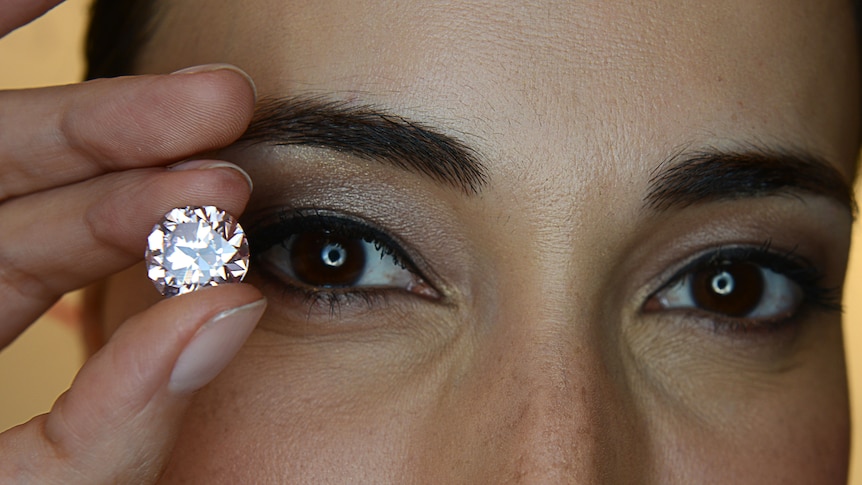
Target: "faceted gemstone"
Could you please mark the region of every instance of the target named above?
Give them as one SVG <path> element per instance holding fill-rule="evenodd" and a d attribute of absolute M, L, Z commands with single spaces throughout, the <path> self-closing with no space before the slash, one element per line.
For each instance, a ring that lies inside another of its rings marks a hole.
<path fill-rule="evenodd" d="M 149 277 L 154 283 L 159 292 L 166 296 L 172 296 L 187 293 L 203 287 L 241 281 L 247 272 L 249 257 L 248 243 L 244 231 L 233 216 L 213 206 L 194 207 L 172 208 L 153 229 L 148 238 L 148 246 L 145 256 Z"/>

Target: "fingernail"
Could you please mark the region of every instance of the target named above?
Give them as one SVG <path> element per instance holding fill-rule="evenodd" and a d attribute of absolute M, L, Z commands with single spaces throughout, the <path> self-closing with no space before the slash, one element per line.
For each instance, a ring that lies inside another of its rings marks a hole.
<path fill-rule="evenodd" d="M 258 322 L 266 307 L 266 299 L 261 300 L 219 313 L 200 328 L 180 355 L 175 363 L 168 386 L 169 390 L 176 393 L 187 393 L 201 388 L 217 376 L 234 357 Z"/>
<path fill-rule="evenodd" d="M 257 100 L 257 89 L 254 81 L 249 74 L 235 65 L 223 63 L 213 63 L 211 64 L 207 64 L 188 67 L 173 72 L 170 74 L 192 74 L 216 71 L 221 70 L 227 70 L 235 72 L 243 76 L 248 82 L 252 88 L 254 93 L 254 99 Z"/>
<path fill-rule="evenodd" d="M 226 168 L 234 170 L 240 173 L 248 183 L 250 190 L 253 190 L 253 182 L 249 174 L 240 167 L 232 163 L 226 161 L 212 160 L 191 160 L 189 161 L 185 161 L 171 165 L 168 168 L 175 171 L 198 170 L 221 168 Z"/>

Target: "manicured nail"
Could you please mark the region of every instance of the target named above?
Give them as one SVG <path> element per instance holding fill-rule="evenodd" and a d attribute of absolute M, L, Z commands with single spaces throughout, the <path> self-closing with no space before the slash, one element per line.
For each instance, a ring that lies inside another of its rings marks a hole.
<path fill-rule="evenodd" d="M 173 72 L 170 74 L 193 74 L 223 70 L 227 70 L 235 72 L 243 76 L 248 82 L 252 88 L 254 93 L 254 99 L 257 100 L 257 89 L 253 79 L 252 79 L 250 75 L 238 67 L 231 64 L 221 63 L 214 63 L 208 64 L 187 67 Z"/>
<path fill-rule="evenodd" d="M 246 180 L 249 186 L 250 190 L 253 190 L 253 182 L 249 174 L 240 167 L 230 162 L 217 160 L 190 160 L 171 165 L 167 168 L 171 170 L 179 171 L 194 170 L 201 170 L 221 168 L 226 168 L 234 170 L 240 173 Z"/>
<path fill-rule="evenodd" d="M 200 328 L 177 359 L 172 372 L 168 386 L 169 390 L 176 393 L 191 392 L 201 388 L 217 376 L 228 364 L 239 350 L 260 319 L 266 307 L 266 299 L 261 300 L 219 313 Z"/>

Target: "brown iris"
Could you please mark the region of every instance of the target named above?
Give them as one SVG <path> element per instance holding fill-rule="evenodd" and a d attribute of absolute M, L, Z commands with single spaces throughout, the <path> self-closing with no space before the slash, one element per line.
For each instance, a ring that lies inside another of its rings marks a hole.
<path fill-rule="evenodd" d="M 692 275 L 692 297 L 701 309 L 733 317 L 743 317 L 749 315 L 758 305 L 763 297 L 764 285 L 764 279 L 761 270 L 757 265 L 745 262 L 729 262 L 716 266 L 712 266 L 698 270 Z"/>
<path fill-rule="evenodd" d="M 353 237 L 341 237 L 322 231 L 306 231 L 295 236 L 290 248 L 290 257 L 295 276 L 299 281 L 310 286 L 325 287 L 344 287 L 353 285 L 359 280 L 366 265 L 366 260 L 364 246 L 362 239 Z"/>

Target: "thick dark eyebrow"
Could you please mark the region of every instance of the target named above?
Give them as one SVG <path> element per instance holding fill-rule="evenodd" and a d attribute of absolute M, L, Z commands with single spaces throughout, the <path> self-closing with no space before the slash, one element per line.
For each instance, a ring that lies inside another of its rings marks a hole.
<path fill-rule="evenodd" d="M 709 150 L 693 153 L 675 155 L 659 166 L 651 178 L 645 201 L 647 207 L 659 211 L 712 201 L 784 195 L 797 195 L 807 193 L 831 198 L 845 207 L 855 216 L 857 210 L 852 187 L 841 174 L 827 162 L 813 155 L 756 149 L 736 152 L 724 152 L 717 150 Z"/>
<path fill-rule="evenodd" d="M 259 102 L 253 119 L 245 134 L 240 139 L 238 143 L 310 146 L 345 153 L 362 159 L 378 161 L 425 176 L 437 182 L 457 188 L 469 195 L 478 193 L 488 180 L 487 173 L 476 152 L 463 142 L 430 127 L 369 105 L 355 105 L 319 97 L 265 98 Z"/>

